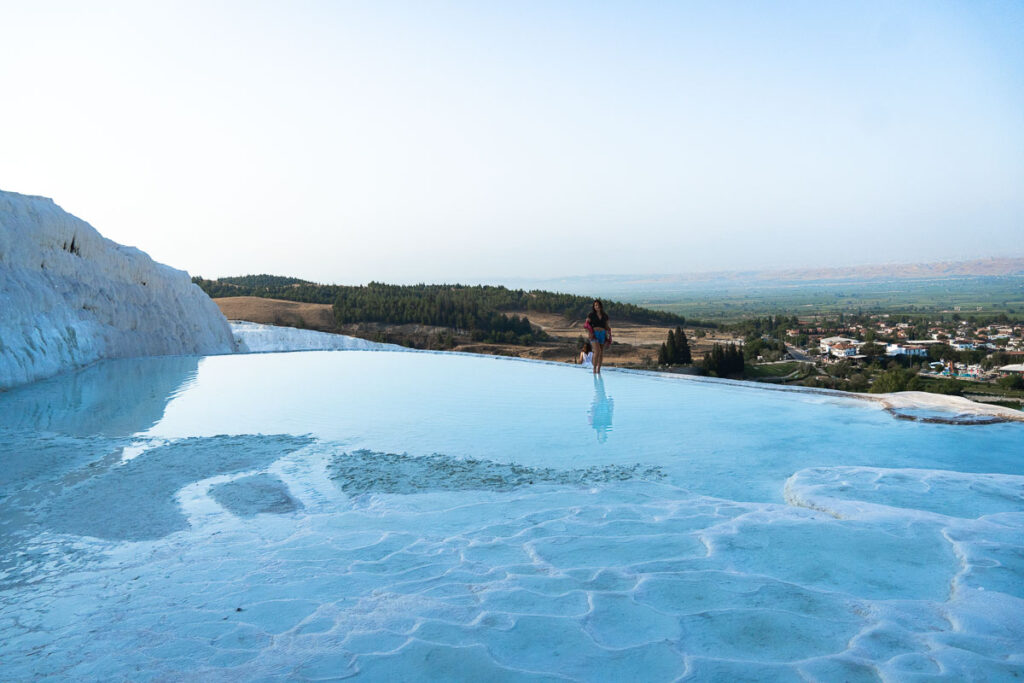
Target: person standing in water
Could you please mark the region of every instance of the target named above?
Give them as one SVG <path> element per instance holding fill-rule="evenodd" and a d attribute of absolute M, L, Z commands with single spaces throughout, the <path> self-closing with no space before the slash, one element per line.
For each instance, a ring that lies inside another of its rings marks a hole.
<path fill-rule="evenodd" d="M 584 368 L 589 369 L 593 367 L 593 349 L 590 341 L 585 341 L 583 347 L 575 363 L 582 365 Z"/>
<path fill-rule="evenodd" d="M 603 360 L 604 347 L 611 344 L 611 332 L 608 315 L 604 312 L 603 303 L 599 300 L 594 300 L 592 308 L 586 319 L 585 326 L 592 341 L 596 342 L 593 346 L 593 370 L 595 374 L 599 373 Z"/>

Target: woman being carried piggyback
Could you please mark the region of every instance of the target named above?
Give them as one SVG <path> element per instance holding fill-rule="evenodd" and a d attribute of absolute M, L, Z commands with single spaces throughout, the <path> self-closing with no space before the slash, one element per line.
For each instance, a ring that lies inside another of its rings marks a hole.
<path fill-rule="evenodd" d="M 611 345 L 611 332 L 609 318 L 603 307 L 603 303 L 599 300 L 594 300 L 591 310 L 588 315 L 584 326 L 588 332 L 589 338 L 593 344 L 593 370 L 595 374 L 599 373 L 602 365 L 604 348 Z"/>

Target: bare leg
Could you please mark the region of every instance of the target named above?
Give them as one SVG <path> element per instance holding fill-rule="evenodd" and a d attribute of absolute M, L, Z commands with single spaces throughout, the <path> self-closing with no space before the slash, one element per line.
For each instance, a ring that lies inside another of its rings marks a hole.
<path fill-rule="evenodd" d="M 593 370 L 594 374 L 599 374 L 603 359 L 603 344 L 597 343 L 593 348 Z"/>

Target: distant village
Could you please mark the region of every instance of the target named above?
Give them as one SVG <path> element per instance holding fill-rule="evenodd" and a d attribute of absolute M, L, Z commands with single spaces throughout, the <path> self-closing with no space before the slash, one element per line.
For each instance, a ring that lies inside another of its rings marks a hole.
<path fill-rule="evenodd" d="M 967 395 L 974 399 L 1019 408 L 1024 400 L 1024 321 L 1001 314 L 984 319 L 979 316 L 965 319 L 957 312 L 931 317 L 878 314 L 795 316 L 771 316 L 740 321 L 711 332 L 693 329 L 702 347 L 709 343 L 740 348 L 746 362 L 742 374 L 746 379 L 853 391 L 881 393 L 908 390 Z M 705 354 L 704 369 L 713 371 Z"/>
<path fill-rule="evenodd" d="M 869 323 L 830 328 L 812 326 L 786 329 L 786 336 L 794 341 L 804 341 L 807 355 L 817 350 L 817 359 L 826 364 L 846 361 L 855 363 L 869 361 L 879 356 L 906 357 L 921 361 L 921 374 L 973 380 L 993 380 L 1009 374 L 1024 374 L 1024 326 L 1011 324 L 973 325 L 966 321 L 957 321 L 928 324 L 926 337 L 914 338 L 915 332 L 921 332 L 921 326 L 905 322 L 890 323 L 885 315 L 875 315 Z"/>

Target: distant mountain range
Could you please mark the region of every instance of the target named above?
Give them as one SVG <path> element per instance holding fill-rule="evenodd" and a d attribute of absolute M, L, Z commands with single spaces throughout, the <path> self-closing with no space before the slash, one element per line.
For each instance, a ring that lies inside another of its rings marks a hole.
<path fill-rule="evenodd" d="M 1024 257 L 1018 258 L 991 258 L 952 262 L 948 261 L 928 263 L 867 265 L 843 267 L 748 271 L 728 271 L 672 276 L 667 276 L 669 281 L 743 280 L 749 279 L 778 281 L 823 280 L 907 279 L 925 279 L 970 276 L 993 276 L 1024 275 Z"/>
<path fill-rule="evenodd" d="M 715 287 L 732 287 L 746 283 L 763 286 L 808 283 L 848 283 L 894 280 L 935 280 L 980 277 L 1024 277 L 1024 256 L 924 263 L 867 265 L 843 267 L 722 271 L 672 274 L 640 275 L 599 275 L 544 279 L 525 279 L 505 280 L 501 283 L 514 287 L 570 292 L 584 291 L 597 292 L 650 291 L 704 289 Z"/>

